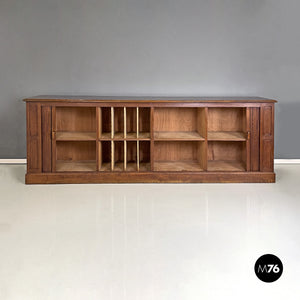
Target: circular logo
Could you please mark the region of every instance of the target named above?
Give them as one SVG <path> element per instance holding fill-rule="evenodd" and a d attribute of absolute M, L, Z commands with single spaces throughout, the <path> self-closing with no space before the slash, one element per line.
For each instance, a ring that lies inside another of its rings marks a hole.
<path fill-rule="evenodd" d="M 277 280 L 281 277 L 283 270 L 283 265 L 280 259 L 276 256 L 272 254 L 265 254 L 258 258 L 255 264 L 254 269 L 256 275 L 261 281 L 268 282 L 273 282 Z"/>

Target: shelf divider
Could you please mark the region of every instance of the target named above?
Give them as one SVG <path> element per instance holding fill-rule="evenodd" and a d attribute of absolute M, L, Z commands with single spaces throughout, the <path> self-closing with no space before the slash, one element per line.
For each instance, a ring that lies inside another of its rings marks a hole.
<path fill-rule="evenodd" d="M 127 121 L 126 114 L 126 107 L 124 107 L 124 139 L 126 139 L 127 135 L 127 130 L 126 119 Z"/>
<path fill-rule="evenodd" d="M 101 137 L 102 133 L 102 115 L 101 117 L 102 112 L 101 107 L 97 107 L 96 110 L 96 123 L 97 129 L 96 127 L 97 136 L 98 141 Z"/>
<path fill-rule="evenodd" d="M 136 107 L 136 129 L 137 133 L 136 134 L 138 139 L 139 137 L 139 107 Z"/>

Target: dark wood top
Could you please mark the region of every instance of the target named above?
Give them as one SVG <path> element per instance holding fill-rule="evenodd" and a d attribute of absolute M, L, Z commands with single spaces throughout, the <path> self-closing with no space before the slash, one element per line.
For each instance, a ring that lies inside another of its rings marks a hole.
<path fill-rule="evenodd" d="M 139 101 L 151 103 L 156 102 L 199 102 L 232 103 L 237 102 L 252 103 L 256 103 L 277 102 L 276 100 L 259 97 L 243 97 L 245 96 L 237 97 L 238 96 L 230 97 L 202 97 L 162 97 L 154 96 L 156 97 L 146 96 L 139 97 L 137 96 L 129 97 L 131 96 L 84 96 L 56 95 L 40 95 L 24 99 L 24 101 L 29 102 L 40 102 L 44 101 L 59 102 L 63 101 L 72 102 L 105 102 L 109 101 L 124 102 L 135 102 Z"/>

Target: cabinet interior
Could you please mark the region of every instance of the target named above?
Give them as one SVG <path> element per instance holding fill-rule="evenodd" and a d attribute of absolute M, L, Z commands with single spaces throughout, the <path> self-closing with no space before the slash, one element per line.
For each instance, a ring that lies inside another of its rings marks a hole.
<path fill-rule="evenodd" d="M 55 123 L 52 127 L 56 137 L 55 144 L 56 172 L 79 171 L 117 172 L 122 171 L 136 172 L 157 171 L 193 171 L 197 172 L 208 171 L 245 171 L 247 167 L 247 119 L 246 108 L 228 107 L 88 107 L 55 107 Z"/>

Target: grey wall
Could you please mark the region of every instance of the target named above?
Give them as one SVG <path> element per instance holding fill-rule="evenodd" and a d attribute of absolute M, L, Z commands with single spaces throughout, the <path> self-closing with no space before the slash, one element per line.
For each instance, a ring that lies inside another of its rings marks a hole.
<path fill-rule="evenodd" d="M 0 158 L 17 158 L 26 156 L 25 137 L 25 105 L 20 100 L 25 97 L 41 94 L 153 95 L 254 95 L 278 99 L 276 115 L 276 158 L 300 158 L 300 94 L 298 90 L 300 83 L 300 0 L 90 0 L 0 0 Z"/>

